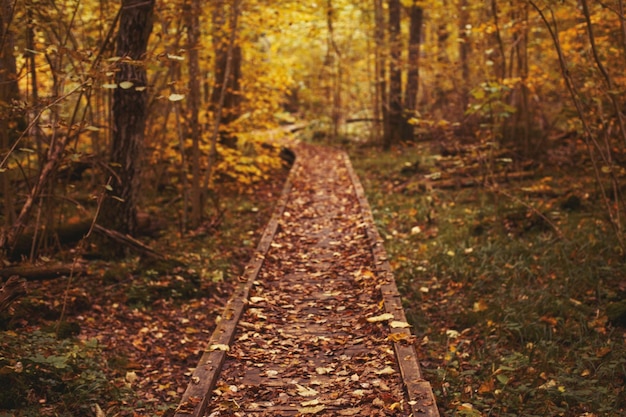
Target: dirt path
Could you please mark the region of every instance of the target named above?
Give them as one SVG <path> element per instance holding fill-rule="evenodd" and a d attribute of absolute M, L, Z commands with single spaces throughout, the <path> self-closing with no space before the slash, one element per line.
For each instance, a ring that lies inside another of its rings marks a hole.
<path fill-rule="evenodd" d="M 415 358 L 395 359 L 399 348 L 414 353 L 409 332 L 403 328 L 404 314 L 393 314 L 390 305 L 398 302 L 382 298 L 390 277 L 381 272 L 382 255 L 372 250 L 371 221 L 363 216 L 363 202 L 353 186 L 354 176 L 343 154 L 333 150 L 303 146 L 298 151 L 298 161 L 290 177 L 291 188 L 268 251 L 257 267 L 255 280 L 248 290 L 248 304 L 236 325 L 234 337 L 226 338 L 227 327 L 221 330 L 207 350 L 207 357 L 201 361 L 190 386 L 195 395 L 188 394 L 179 408 L 178 415 L 192 414 L 208 403 L 205 416 L 281 416 L 304 415 L 331 416 L 383 416 L 438 415 L 430 391 L 408 397 L 405 387 L 415 387 L 406 378 L 423 384 Z M 214 374 L 221 367 L 219 377 L 213 387 L 199 380 L 208 378 L 204 371 Z M 195 386 L 210 388 L 210 394 L 201 399 Z M 234 339 L 232 343 L 217 343 L 219 338 Z M 403 363 L 410 359 L 415 362 L 412 368 Z M 216 358 L 221 352 L 225 359 Z"/>

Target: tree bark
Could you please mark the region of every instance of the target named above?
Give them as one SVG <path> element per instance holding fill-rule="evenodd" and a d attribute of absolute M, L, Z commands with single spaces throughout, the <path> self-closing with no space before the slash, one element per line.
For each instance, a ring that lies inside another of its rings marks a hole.
<path fill-rule="evenodd" d="M 400 141 L 401 136 L 403 116 L 402 111 L 402 91 L 401 36 L 400 26 L 401 20 L 401 7 L 399 0 L 389 0 L 388 5 L 389 20 L 388 24 L 389 32 L 389 46 L 390 50 L 389 75 L 389 130 L 384 141 L 384 148 L 388 149 Z"/>
<path fill-rule="evenodd" d="M 419 88 L 419 62 L 421 35 L 423 16 L 423 9 L 416 4 L 418 3 L 414 0 L 410 10 L 409 46 L 408 47 L 408 68 L 406 89 L 404 103 L 403 126 L 403 137 L 407 140 L 414 140 L 414 131 L 413 126 L 409 123 L 409 119 L 415 115 L 417 111 L 417 96 Z"/>
<path fill-rule="evenodd" d="M 10 27 L 13 14 L 13 6 L 11 0 L 1 0 L 0 7 L 0 151 L 3 157 L 5 151 L 8 151 L 12 144 L 11 132 L 15 131 L 15 116 L 12 109 L 12 102 L 19 99 L 19 91 L 16 72 L 16 61 L 13 53 L 14 47 L 14 36 Z M 15 221 L 14 193 L 11 187 L 9 172 L 8 170 L 0 173 L 2 185 L 2 194 L 4 201 L 4 212 L 5 226 L 8 228 Z"/>
<path fill-rule="evenodd" d="M 495 29 L 494 33 L 498 48 L 498 52 L 499 56 L 497 61 L 494 66 L 498 80 L 503 80 L 506 76 L 506 71 L 507 65 L 506 60 L 506 56 L 504 44 L 501 34 L 500 23 L 499 25 L 498 9 L 496 0 L 491 0 L 491 10 L 494 23 Z"/>
<path fill-rule="evenodd" d="M 211 184 L 211 179 L 214 167 L 217 157 L 217 144 L 220 126 L 226 123 L 225 112 L 227 109 L 226 101 L 229 94 L 229 85 L 225 82 L 221 82 L 218 96 L 215 103 L 213 98 L 211 99 L 214 116 L 214 123 L 211 141 L 211 147 L 202 190 L 205 196 Z M 241 50 L 236 44 L 237 37 L 240 0 L 233 0 L 231 14 L 230 31 L 225 52 L 225 60 L 222 77 L 222 81 L 231 79 L 231 75 L 232 71 L 238 71 L 236 67 L 241 65 Z M 222 25 L 219 30 L 223 30 L 225 26 L 225 11 L 223 3 L 221 3 L 213 16 L 214 20 L 214 25 Z M 215 26 L 213 30 L 217 31 L 219 27 Z M 203 197 L 203 202 L 207 199 Z M 217 92 L 213 91 L 213 95 Z"/>
<path fill-rule="evenodd" d="M 233 26 L 237 21 L 238 7 L 238 0 L 234 0 L 230 8 L 230 22 L 227 23 L 229 12 L 225 0 L 216 1 L 213 17 L 213 42 L 215 57 L 214 75 L 215 80 L 211 96 L 211 109 L 215 115 L 221 105 L 221 123 L 226 125 L 239 117 L 238 110 L 240 99 L 240 87 L 242 52 L 237 42 L 231 42 L 231 34 L 236 33 L 237 28 Z M 220 97 L 224 90 L 224 95 L 220 106 Z M 229 65 L 229 71 L 226 70 Z"/>
<path fill-rule="evenodd" d="M 469 102 L 470 71 L 469 61 L 470 53 L 470 43 L 467 26 L 469 22 L 469 8 L 467 0 L 461 0 L 459 6 L 459 56 L 462 78 L 461 93 L 462 112 L 467 109 Z"/>
<path fill-rule="evenodd" d="M 137 209 L 144 129 L 147 113 L 146 70 L 142 61 L 146 52 L 148 41 L 152 28 L 154 0 L 123 0 L 119 31 L 117 37 L 117 56 L 122 57 L 115 79 L 118 85 L 113 94 L 113 130 L 110 163 L 116 175 L 111 184 L 112 189 L 109 198 L 105 199 L 102 208 L 101 224 L 106 228 L 125 234 L 134 234 L 137 226 Z M 123 255 L 121 246 L 109 247 L 112 255 Z M 131 82 L 133 87 L 127 88 L 118 87 L 123 82 Z"/>
<path fill-rule="evenodd" d="M 328 60 L 332 79 L 331 86 L 331 118 L 333 125 L 333 132 L 332 139 L 335 140 L 338 138 L 341 124 L 342 114 L 342 95 L 343 71 L 342 54 L 336 42 L 334 31 L 334 8 L 332 0 L 327 0 L 327 10 L 328 48 Z"/>
<path fill-rule="evenodd" d="M 199 120 L 200 100 L 200 68 L 199 63 L 200 15 L 201 11 L 200 0 L 191 0 L 186 14 L 189 62 L 189 95 L 188 100 L 189 110 L 189 130 L 192 138 L 192 162 L 191 219 L 191 227 L 196 228 L 200 225 L 202 218 L 202 194 L 200 186 L 201 182 L 200 151 L 201 132 Z"/>
<path fill-rule="evenodd" d="M 375 22 L 374 33 L 376 57 L 375 66 L 375 89 L 376 93 L 374 106 L 375 104 L 374 119 L 382 119 L 382 128 L 377 136 L 383 139 L 383 144 L 389 133 L 388 107 L 387 94 L 385 46 L 385 19 L 383 11 L 383 0 L 374 0 L 374 14 Z"/>

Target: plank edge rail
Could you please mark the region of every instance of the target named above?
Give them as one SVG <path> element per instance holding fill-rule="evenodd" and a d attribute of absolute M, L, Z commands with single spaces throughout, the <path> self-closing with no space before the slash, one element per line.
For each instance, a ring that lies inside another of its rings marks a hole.
<path fill-rule="evenodd" d="M 371 245 L 377 276 L 382 277 L 384 283 L 380 286 L 384 303 L 385 312 L 393 315 L 395 320 L 405 322 L 407 321 L 393 273 L 384 248 L 382 240 L 375 225 L 370 206 L 365 194 L 364 189 L 352 165 L 348 154 L 343 152 L 345 164 L 361 208 L 361 213 Z M 409 404 L 413 417 L 440 417 L 431 385 L 423 377 L 414 345 L 403 341 L 394 341 L 393 345 L 409 401 Z M 390 333 L 399 333 L 409 340 L 412 340 L 410 330 L 403 328 L 390 328 Z"/>
<path fill-rule="evenodd" d="M 300 163 L 296 157 L 270 220 L 265 228 L 256 250 L 241 275 L 240 281 L 223 310 L 220 321 L 213 332 L 202 355 L 177 408 L 174 417 L 201 417 L 205 412 L 225 361 L 227 353 L 233 340 L 237 324 L 242 315 L 246 305 L 250 291 L 259 273 L 278 227 L 280 219 L 286 206 L 292 186 L 293 178 Z"/>

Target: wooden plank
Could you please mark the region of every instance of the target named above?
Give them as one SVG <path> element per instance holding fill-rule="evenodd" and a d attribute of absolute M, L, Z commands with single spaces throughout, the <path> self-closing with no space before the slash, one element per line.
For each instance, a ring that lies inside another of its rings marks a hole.
<path fill-rule="evenodd" d="M 402 307 L 400 297 L 392 270 L 387 257 L 382 240 L 375 225 L 371 210 L 363 188 L 353 168 L 348 156 L 344 152 L 344 159 L 360 205 L 368 237 L 371 242 L 372 252 L 377 269 L 376 274 L 382 281 L 381 290 L 386 313 L 393 314 L 394 320 L 406 322 L 406 316 Z M 430 417 L 440 417 L 431 385 L 423 379 L 415 348 L 411 342 L 410 331 L 406 329 L 393 329 L 389 332 L 405 334 L 405 341 L 393 342 L 394 349 L 408 396 L 413 417 L 423 416 Z"/>
<path fill-rule="evenodd" d="M 256 280 L 272 241 L 278 229 L 279 221 L 289 198 L 294 176 L 300 162 L 296 159 L 285 184 L 271 219 L 266 227 L 255 252 L 240 278 L 240 282 L 223 311 L 222 319 L 214 331 L 200 360 L 191 377 L 191 381 L 188 385 L 175 412 L 175 417 L 199 417 L 204 414 L 225 360 L 227 352 L 233 340 L 237 323 L 243 312 L 252 286 Z"/>

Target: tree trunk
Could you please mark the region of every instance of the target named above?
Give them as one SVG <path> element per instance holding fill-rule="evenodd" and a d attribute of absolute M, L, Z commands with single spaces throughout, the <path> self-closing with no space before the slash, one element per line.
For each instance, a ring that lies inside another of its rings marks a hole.
<path fill-rule="evenodd" d="M 342 114 L 342 83 L 343 73 L 341 52 L 336 42 L 335 38 L 333 22 L 334 18 L 334 8 L 332 0 L 327 0 L 327 10 L 328 48 L 328 61 L 330 69 L 330 75 L 332 80 L 331 85 L 331 118 L 333 126 L 333 132 L 332 139 L 335 140 L 338 138 L 341 124 Z"/>
<path fill-rule="evenodd" d="M 384 143 L 389 134 L 388 110 L 386 72 L 385 45 L 385 19 L 383 11 L 383 0 L 374 0 L 374 7 L 375 23 L 374 34 L 376 55 L 375 70 L 376 74 L 375 89 L 376 92 L 374 117 L 377 119 L 382 118 L 382 128 L 379 132 L 378 138 L 382 138 Z"/>
<path fill-rule="evenodd" d="M 459 6 L 459 57 L 461 70 L 462 82 L 460 91 L 462 108 L 463 113 L 467 109 L 469 102 L 470 71 L 469 61 L 470 53 L 470 47 L 467 26 L 469 22 L 469 8 L 467 0 L 461 0 Z"/>
<path fill-rule="evenodd" d="M 189 62 L 189 95 L 188 100 L 189 110 L 189 130 L 192 137 L 192 168 L 191 213 L 191 226 L 196 229 L 201 223 L 203 211 L 202 202 L 202 192 L 200 186 L 201 182 L 200 151 L 201 131 L 198 117 L 200 108 L 200 70 L 199 61 L 200 15 L 201 11 L 200 0 L 191 0 L 186 14 Z"/>
<path fill-rule="evenodd" d="M 415 116 L 417 109 L 417 96 L 419 88 L 419 60 L 422 24 L 423 20 L 423 9 L 417 5 L 415 0 L 410 9 L 410 24 L 409 35 L 408 58 L 408 69 L 406 89 L 404 104 L 403 127 L 403 137 L 407 140 L 414 140 L 414 131 L 413 126 L 409 123 L 409 119 Z"/>
<path fill-rule="evenodd" d="M 12 102 L 20 99 L 16 72 L 16 61 L 13 53 L 14 47 L 14 36 L 10 27 L 13 14 L 12 5 L 12 1 L 8 0 L 1 0 L 0 7 L 0 149 L 3 154 L 12 146 L 14 139 L 11 133 L 16 131 L 16 123 L 12 108 Z M 14 192 L 11 187 L 10 178 L 10 174 L 8 170 L 0 173 L 2 185 L 2 194 L 4 201 L 4 213 L 5 225 L 8 229 L 15 219 Z"/>
<path fill-rule="evenodd" d="M 110 165 L 116 174 L 111 183 L 111 196 L 103 201 L 101 223 L 104 227 L 126 234 L 134 234 L 137 223 L 137 208 L 144 129 L 147 113 L 146 70 L 142 61 L 146 52 L 148 40 L 152 29 L 152 23 L 154 0 L 123 0 L 119 31 L 117 37 L 117 56 L 122 57 L 115 79 L 118 85 L 113 94 L 113 129 Z M 112 255 L 122 255 L 121 247 L 117 245 L 112 248 Z M 123 82 L 131 82 L 133 87 L 127 88 L 118 87 Z"/>
<path fill-rule="evenodd" d="M 220 98 L 223 89 L 225 93 L 221 105 L 221 123 L 226 125 L 239 117 L 238 107 L 240 99 L 240 87 L 242 52 L 237 42 L 231 43 L 230 34 L 237 30 L 233 25 L 236 20 L 235 15 L 239 13 L 237 4 L 238 0 L 234 0 L 230 10 L 231 22 L 227 23 L 229 12 L 225 0 L 216 1 L 213 17 L 213 41 L 215 57 L 214 75 L 215 80 L 211 96 L 211 109 L 215 115 L 220 104 Z M 226 71 L 228 65 L 230 65 L 230 70 Z"/>
<path fill-rule="evenodd" d="M 229 91 L 229 86 L 226 82 L 221 82 L 219 92 L 216 98 L 212 96 L 211 105 L 214 115 L 214 123 L 211 141 L 211 147 L 206 171 L 203 184 L 203 193 L 207 193 L 211 183 L 212 174 L 217 157 L 217 150 L 216 146 L 219 135 L 220 126 L 225 122 L 224 113 L 227 108 L 226 104 L 227 96 L 234 93 Z M 227 80 L 231 80 L 231 72 L 240 70 L 236 68 L 241 65 L 241 50 L 236 44 L 237 37 L 240 0 L 233 0 L 231 14 L 230 31 L 225 51 L 225 60 L 223 68 L 222 81 Z M 217 7 L 214 13 L 214 25 L 222 25 L 213 27 L 216 34 L 218 30 L 224 30 L 225 26 L 225 10 L 223 2 L 215 7 Z M 238 79 L 239 75 L 236 76 L 236 85 L 238 89 Z M 216 43 L 216 54 L 220 49 Z M 216 91 L 213 91 L 213 95 L 216 95 Z M 219 77 L 216 72 L 216 79 Z"/>
<path fill-rule="evenodd" d="M 389 0 L 388 5 L 389 20 L 388 24 L 389 32 L 389 37 L 390 59 L 389 65 L 390 69 L 389 90 L 389 131 L 384 140 L 384 148 L 388 150 L 392 146 L 400 141 L 401 136 L 403 116 L 402 111 L 402 91 L 401 36 L 400 26 L 401 20 L 401 7 L 399 0 Z"/>
<path fill-rule="evenodd" d="M 499 81 L 503 80 L 506 76 L 506 71 L 507 65 L 506 60 L 506 56 L 503 39 L 502 39 L 500 26 L 499 24 L 498 9 L 496 0 L 491 0 L 491 10 L 495 29 L 494 33 L 498 49 L 498 54 L 499 56 L 494 65 L 496 75 Z"/>

